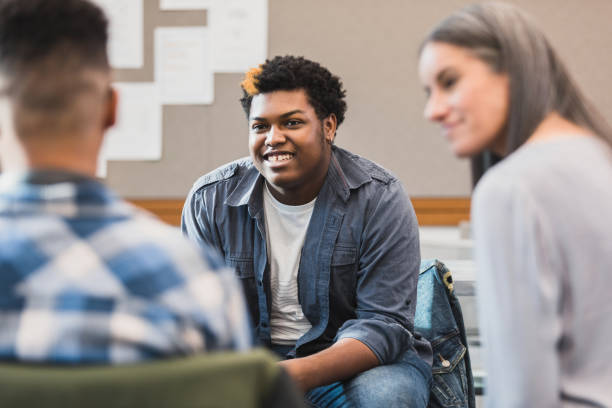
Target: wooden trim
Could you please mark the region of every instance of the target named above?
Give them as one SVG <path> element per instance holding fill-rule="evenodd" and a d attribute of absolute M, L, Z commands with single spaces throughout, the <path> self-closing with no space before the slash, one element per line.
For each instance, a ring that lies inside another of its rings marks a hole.
<path fill-rule="evenodd" d="M 470 198 L 466 197 L 454 198 L 443 198 L 420 197 L 411 199 L 420 226 L 437 226 L 450 225 L 455 226 L 462 221 L 470 220 Z M 176 226 L 180 225 L 182 208 L 184 203 L 184 199 L 134 199 L 129 201 L 136 205 L 154 214 L 167 223 Z"/>
<path fill-rule="evenodd" d="M 411 199 L 420 226 L 456 226 L 462 221 L 469 221 L 470 217 L 470 197 L 446 198 L 440 198 L 422 197 Z"/>
<path fill-rule="evenodd" d="M 181 215 L 184 202 L 184 199 L 128 199 L 131 203 L 152 213 L 165 222 L 171 225 L 180 226 L 181 222 Z"/>

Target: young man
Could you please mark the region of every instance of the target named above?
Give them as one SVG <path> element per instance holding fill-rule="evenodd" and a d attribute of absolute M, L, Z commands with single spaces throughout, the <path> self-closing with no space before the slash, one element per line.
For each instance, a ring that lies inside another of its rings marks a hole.
<path fill-rule="evenodd" d="M 111 74 L 106 53 L 108 22 L 99 8 L 84 0 L 0 0 L 0 157 L 3 173 L 0 177 L 0 359 L 61 363 L 124 363 L 171 355 L 181 355 L 214 349 L 248 349 L 251 335 L 241 288 L 235 277 L 210 250 L 192 245 L 174 228 L 167 226 L 119 199 L 94 178 L 97 160 L 104 133 L 115 121 L 117 96 L 110 86 Z"/>
<path fill-rule="evenodd" d="M 366 407 L 427 406 L 429 392 L 431 351 L 427 342 L 416 340 L 412 334 L 419 263 L 418 227 L 412 207 L 398 180 L 380 166 L 333 145 L 337 126 L 342 123 L 346 109 L 345 92 L 339 79 L 317 63 L 301 58 L 288 56 L 275 58 L 248 72 L 242 86 L 245 96 L 240 100 L 248 118 L 250 157 L 226 165 L 200 178 L 189 194 L 183 212 L 183 230 L 193 241 L 214 246 L 224 255 L 227 264 L 235 268 L 243 284 L 256 333 L 260 341 L 286 358 L 282 364 L 307 394 L 309 401 L 317 406 L 348 405 Z"/>

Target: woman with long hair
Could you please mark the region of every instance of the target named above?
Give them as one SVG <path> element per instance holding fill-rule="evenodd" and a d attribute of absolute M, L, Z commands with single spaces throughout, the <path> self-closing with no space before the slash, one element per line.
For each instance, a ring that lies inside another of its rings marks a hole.
<path fill-rule="evenodd" d="M 514 6 L 500 3 L 483 3 L 469 6 L 447 17 L 428 34 L 420 50 L 419 74 L 427 94 L 425 117 L 441 126 L 456 156 L 471 158 L 474 183 L 472 214 L 478 282 L 478 312 L 485 349 L 485 366 L 487 373 L 487 400 L 492 407 L 612 406 L 612 305 L 610 291 L 612 280 L 612 132 L 606 122 L 586 100 L 552 47 L 534 21 Z"/>

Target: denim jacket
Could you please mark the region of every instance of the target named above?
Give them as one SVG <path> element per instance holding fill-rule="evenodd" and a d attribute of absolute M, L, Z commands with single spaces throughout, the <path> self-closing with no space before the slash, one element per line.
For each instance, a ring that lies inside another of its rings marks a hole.
<path fill-rule="evenodd" d="M 418 287 L 418 295 L 415 319 L 415 331 L 430 341 L 433 349 L 432 384 L 429 408 L 475 408 L 475 398 L 474 385 L 463 319 L 460 304 L 453 290 L 453 282 L 450 272 L 443 263 L 437 260 L 422 261 Z"/>
<path fill-rule="evenodd" d="M 298 357 L 312 354 L 328 347 L 341 338 L 354 338 L 366 344 L 383 364 L 392 362 L 409 349 L 417 350 L 426 359 L 430 358 L 429 342 L 415 341 L 412 335 L 420 259 L 417 221 L 412 206 L 399 181 L 384 169 L 370 161 L 334 146 L 326 179 L 318 195 L 302 250 L 298 276 L 298 298 L 305 315 L 313 327 L 299 339 L 289 355 Z M 228 265 L 234 267 L 242 282 L 255 328 L 255 336 L 265 345 L 270 345 L 270 295 L 265 223 L 262 195 L 264 180 L 248 157 L 221 167 L 197 180 L 183 208 L 182 229 L 193 240 L 206 243 L 218 249 Z"/>

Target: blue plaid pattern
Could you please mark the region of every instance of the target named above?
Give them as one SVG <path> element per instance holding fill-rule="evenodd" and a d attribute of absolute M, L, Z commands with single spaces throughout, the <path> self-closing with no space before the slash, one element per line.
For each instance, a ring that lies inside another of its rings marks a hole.
<path fill-rule="evenodd" d="M 181 355 L 216 349 L 245 350 L 251 346 L 251 334 L 241 288 L 232 271 L 225 268 L 222 261 L 208 249 L 198 248 L 184 238 L 178 229 L 165 225 L 146 213 L 119 199 L 95 179 L 49 184 L 31 184 L 24 177 L 0 175 L 0 359 L 62 363 L 126 363 L 172 355 Z"/>

